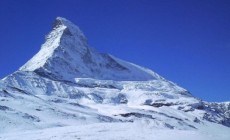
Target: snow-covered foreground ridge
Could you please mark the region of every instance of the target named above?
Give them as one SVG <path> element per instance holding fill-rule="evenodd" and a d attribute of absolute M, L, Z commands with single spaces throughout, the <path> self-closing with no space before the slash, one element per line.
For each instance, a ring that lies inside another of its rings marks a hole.
<path fill-rule="evenodd" d="M 89 47 L 86 38 L 77 26 L 64 18 L 58 17 L 55 21 L 52 31 L 47 35 L 46 40 L 41 49 L 37 54 L 17 71 L 1 80 L 0 81 L 0 139 L 17 139 L 17 135 L 21 134 L 24 139 L 35 139 L 35 136 L 40 135 L 42 139 L 75 139 L 79 138 L 90 139 L 129 139 L 150 139 L 160 137 L 159 139 L 168 139 L 163 130 L 167 130 L 168 134 L 179 138 L 191 135 L 191 139 L 230 139 L 230 118 L 230 103 L 211 103 L 200 100 L 194 97 L 185 89 L 172 82 L 167 80 L 150 70 L 142 67 L 119 59 L 107 54 L 102 54 Z M 118 134 L 113 137 L 109 136 L 114 133 Z M 95 129 L 88 133 L 87 129 Z M 142 133 L 135 133 L 141 130 L 145 131 Z M 159 132 L 163 133 L 158 135 L 153 135 Z M 173 131 L 179 134 L 173 135 Z M 21 131 L 27 131 L 22 134 Z"/>

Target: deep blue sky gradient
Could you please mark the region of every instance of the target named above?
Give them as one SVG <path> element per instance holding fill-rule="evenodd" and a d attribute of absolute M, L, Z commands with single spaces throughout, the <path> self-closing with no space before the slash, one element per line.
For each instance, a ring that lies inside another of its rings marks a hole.
<path fill-rule="evenodd" d="M 122 59 L 150 68 L 164 77 L 172 81 L 189 90 L 193 95 L 204 100 L 211 101 L 230 101 L 230 0 L 0 0 L 0 79 L 15 71 L 34 55 L 39 50 L 42 43 L 44 43 L 44 37 L 51 29 L 52 23 L 57 16 L 61 16 L 67 18 L 80 27 L 87 37 L 91 46 L 102 52 L 107 52 Z"/>

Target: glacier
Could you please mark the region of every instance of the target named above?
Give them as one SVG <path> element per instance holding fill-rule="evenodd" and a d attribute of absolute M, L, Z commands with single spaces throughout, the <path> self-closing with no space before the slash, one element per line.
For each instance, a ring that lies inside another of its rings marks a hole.
<path fill-rule="evenodd" d="M 217 103 L 204 101 L 195 97 L 187 90 L 168 80 L 151 70 L 126 61 L 122 60 L 111 55 L 98 52 L 89 46 L 87 39 L 81 30 L 74 24 L 70 21 L 61 17 L 57 17 L 54 22 L 52 31 L 46 36 L 46 40 L 38 53 L 15 72 L 7 76 L 0 81 L 0 139 L 17 139 L 19 134 L 24 139 L 115 139 L 168 139 L 173 137 L 176 139 L 186 138 L 191 135 L 190 139 L 201 139 L 226 140 L 230 139 L 230 102 Z"/>

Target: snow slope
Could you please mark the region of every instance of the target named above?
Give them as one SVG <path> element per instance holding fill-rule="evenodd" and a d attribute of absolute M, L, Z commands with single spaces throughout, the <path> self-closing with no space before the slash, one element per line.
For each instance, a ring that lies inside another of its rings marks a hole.
<path fill-rule="evenodd" d="M 144 126 L 140 123 L 97 123 L 95 124 L 84 125 L 78 126 L 73 126 L 54 128 L 50 128 L 42 130 L 31 131 L 27 131 L 18 133 L 9 133 L 1 135 L 0 139 L 5 140 L 16 140 L 20 137 L 30 140 L 39 140 L 37 139 L 46 140 L 81 140 L 79 139 L 88 140 L 99 140 L 103 139 L 110 140 L 152 140 L 184 140 L 182 139 L 191 140 L 229 140 L 229 130 L 221 126 L 217 125 L 212 125 L 206 128 L 203 128 L 202 131 L 196 131 L 174 130 L 159 129 L 153 128 L 149 128 Z"/>
<path fill-rule="evenodd" d="M 203 101 L 194 97 L 185 89 L 172 82 L 167 80 L 150 70 L 142 67 L 122 60 L 108 54 L 102 54 L 89 47 L 86 38 L 77 26 L 64 18 L 58 17 L 55 21 L 53 29 L 48 35 L 46 41 L 42 46 L 41 50 L 30 60 L 17 71 L 1 80 L 0 81 L 0 139 L 17 139 L 19 134 L 24 139 L 128 139 L 166 139 L 170 138 L 181 139 L 189 136 L 190 139 L 202 139 L 224 140 L 230 139 L 230 106 L 229 102 L 223 103 L 211 103 Z"/>

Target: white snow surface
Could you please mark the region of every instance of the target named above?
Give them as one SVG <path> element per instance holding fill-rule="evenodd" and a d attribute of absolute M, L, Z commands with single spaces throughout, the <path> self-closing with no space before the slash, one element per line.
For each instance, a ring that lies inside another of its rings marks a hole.
<path fill-rule="evenodd" d="M 98 123 L 94 124 L 82 125 L 75 126 L 59 127 L 51 128 L 40 130 L 11 133 L 4 134 L 0 136 L 0 140 L 18 140 L 18 138 L 25 140 L 64 140 L 62 139 L 69 140 L 100 140 L 104 139 L 109 140 L 184 140 L 182 139 L 191 140 L 229 140 L 230 137 L 229 130 L 222 126 L 216 125 L 209 125 L 209 127 L 203 128 L 202 127 L 202 131 L 197 131 L 175 130 L 159 129 L 147 127 L 140 123 Z"/>
<path fill-rule="evenodd" d="M 185 89 L 172 82 L 165 79 L 153 71 L 131 63 L 119 59 L 107 54 L 102 54 L 90 48 L 84 35 L 77 26 L 64 18 L 58 17 L 55 22 L 54 27 L 41 49 L 36 55 L 17 71 L 1 80 L 0 81 L 0 140 L 16 140 L 19 138 L 25 140 L 58 140 L 65 139 L 72 140 L 79 139 L 94 140 L 98 139 L 145 140 L 168 140 L 181 139 L 194 140 L 230 140 L 230 103 L 211 103 L 203 101 L 194 97 Z"/>

